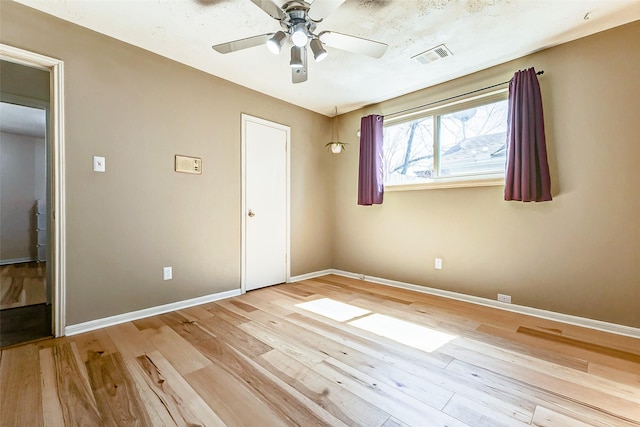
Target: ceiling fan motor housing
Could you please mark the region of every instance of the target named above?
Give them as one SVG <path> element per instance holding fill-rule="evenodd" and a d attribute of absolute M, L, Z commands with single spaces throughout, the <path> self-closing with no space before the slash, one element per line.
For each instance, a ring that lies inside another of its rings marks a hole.
<path fill-rule="evenodd" d="M 311 50 L 317 63 L 327 57 L 325 45 L 344 50 L 362 54 L 377 58 L 381 57 L 388 46 L 383 43 L 330 31 L 322 31 L 319 35 L 314 33 L 318 24 L 327 16 L 340 6 L 346 0 L 335 0 L 315 1 L 311 4 L 303 0 L 295 0 L 289 1 L 280 6 L 272 0 L 250 0 L 270 16 L 278 21 L 283 29 L 275 33 L 264 34 L 219 44 L 212 46 L 217 52 L 224 54 L 266 44 L 269 50 L 275 54 L 279 54 L 287 39 L 292 43 L 290 63 L 293 83 L 301 83 L 307 80 L 307 46 Z"/>
<path fill-rule="evenodd" d="M 290 37 L 293 44 L 299 47 L 302 47 L 306 45 L 310 39 L 318 37 L 313 34 L 316 28 L 316 23 L 308 17 L 308 12 L 309 6 L 307 3 L 293 2 L 289 2 L 283 6 L 286 16 L 286 18 L 280 21 L 282 27 L 286 30 Z"/>

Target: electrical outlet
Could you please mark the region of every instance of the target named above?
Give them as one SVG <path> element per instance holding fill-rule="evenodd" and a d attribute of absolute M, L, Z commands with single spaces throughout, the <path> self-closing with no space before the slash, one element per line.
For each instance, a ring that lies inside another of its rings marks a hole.
<path fill-rule="evenodd" d="M 497 300 L 501 302 L 507 303 L 511 303 L 511 296 L 509 295 L 502 294 L 498 294 L 497 296 Z"/>
<path fill-rule="evenodd" d="M 366 276 L 365 278 L 365 275 L 361 274 L 360 276 L 359 274 L 359 279 L 361 280 L 365 280 Z"/>
<path fill-rule="evenodd" d="M 164 267 L 163 270 L 163 280 L 172 280 L 172 267 L 168 266 L 170 267 Z"/>
<path fill-rule="evenodd" d="M 435 266 L 434 264 L 435 269 L 440 270 L 443 268 L 443 262 L 442 258 L 435 258 Z"/>

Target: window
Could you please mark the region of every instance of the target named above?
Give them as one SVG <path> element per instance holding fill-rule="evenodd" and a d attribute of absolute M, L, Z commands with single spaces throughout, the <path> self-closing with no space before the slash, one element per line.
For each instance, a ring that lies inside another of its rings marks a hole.
<path fill-rule="evenodd" d="M 388 119 L 385 123 L 383 149 L 384 154 L 385 186 L 408 186 L 425 188 L 429 187 L 467 185 L 471 182 L 478 185 L 501 183 L 504 176 L 506 152 L 507 112 L 508 107 L 507 92 L 503 91 L 412 114 L 408 117 Z"/>

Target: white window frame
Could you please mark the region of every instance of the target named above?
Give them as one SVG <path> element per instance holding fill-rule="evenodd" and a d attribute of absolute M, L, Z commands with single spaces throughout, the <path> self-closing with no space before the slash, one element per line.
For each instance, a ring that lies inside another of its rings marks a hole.
<path fill-rule="evenodd" d="M 509 99 L 508 98 L 508 87 L 479 95 L 465 98 L 444 104 L 401 115 L 385 118 L 384 126 L 389 126 L 411 121 L 430 116 L 434 116 L 434 170 L 439 170 L 440 153 L 439 141 L 437 137 L 439 121 L 436 117 L 456 112 Z M 499 173 L 477 174 L 471 174 L 432 178 L 428 182 L 401 184 L 385 184 L 385 191 L 399 191 L 456 188 L 492 186 L 504 186 L 504 171 Z"/>

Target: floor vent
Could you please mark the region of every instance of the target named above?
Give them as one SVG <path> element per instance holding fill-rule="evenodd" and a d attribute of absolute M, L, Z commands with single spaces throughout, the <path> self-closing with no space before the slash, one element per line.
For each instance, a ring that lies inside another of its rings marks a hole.
<path fill-rule="evenodd" d="M 443 44 L 435 47 L 412 57 L 414 59 L 422 64 L 427 64 L 447 57 L 452 56 L 452 52 Z"/>

